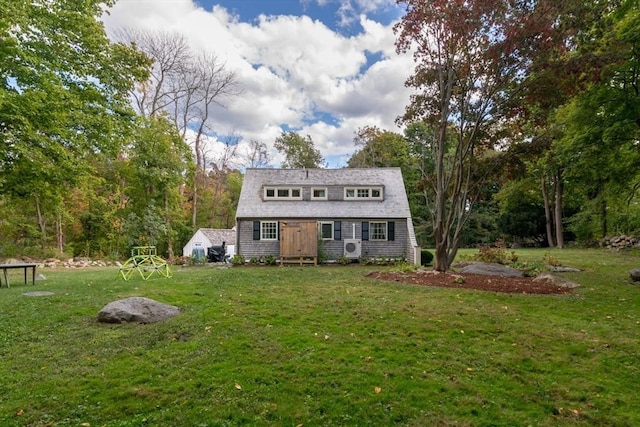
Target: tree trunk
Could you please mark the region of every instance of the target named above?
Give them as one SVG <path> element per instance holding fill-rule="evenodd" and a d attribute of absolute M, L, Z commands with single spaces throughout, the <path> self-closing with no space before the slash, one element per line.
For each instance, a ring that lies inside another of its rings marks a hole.
<path fill-rule="evenodd" d="M 192 198 L 193 196 L 192 209 L 192 227 L 195 231 L 196 228 L 197 216 L 197 207 L 198 187 L 197 183 L 199 171 L 197 168 L 194 175 L 193 190 Z"/>
<path fill-rule="evenodd" d="M 172 231 L 170 218 L 169 199 L 169 194 L 168 190 L 165 190 L 164 195 L 165 220 L 165 224 L 167 229 L 167 250 L 169 259 L 174 259 L 174 254 L 172 244 Z"/>
<path fill-rule="evenodd" d="M 64 250 L 64 239 L 62 219 L 62 215 L 59 211 L 57 215 L 56 226 L 56 238 L 57 248 L 58 254 L 62 254 Z"/>
<path fill-rule="evenodd" d="M 555 225 L 557 245 L 558 248 L 563 248 L 564 246 L 563 232 L 562 221 L 562 209 L 563 189 L 562 170 L 558 169 L 556 173 L 555 192 Z"/>
<path fill-rule="evenodd" d="M 544 204 L 545 216 L 545 224 L 548 246 L 551 247 L 555 247 L 556 245 L 553 228 L 553 220 L 549 197 L 547 188 L 547 184 L 543 173 L 541 181 L 541 187 Z"/>
<path fill-rule="evenodd" d="M 602 236 L 603 238 L 607 235 L 608 231 L 607 210 L 607 204 L 606 200 L 602 195 L 601 208 L 601 218 Z"/>
<path fill-rule="evenodd" d="M 440 126 L 439 134 L 437 143 L 438 145 L 436 163 L 436 183 L 435 208 L 434 234 L 435 240 L 435 253 L 434 270 L 441 272 L 446 272 L 449 268 L 447 252 L 449 235 L 445 225 L 446 207 L 446 191 L 444 172 L 444 157 L 447 125 L 446 123 Z"/>
<path fill-rule="evenodd" d="M 45 250 L 46 244 L 46 221 L 42 213 L 39 198 L 36 196 L 35 200 L 37 216 L 38 225 L 40 230 L 41 236 L 40 235 L 41 243 L 41 248 Z"/>

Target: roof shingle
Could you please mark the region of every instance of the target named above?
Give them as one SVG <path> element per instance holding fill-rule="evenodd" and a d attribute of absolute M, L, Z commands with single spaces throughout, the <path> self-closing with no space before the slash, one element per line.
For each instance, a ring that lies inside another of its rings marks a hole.
<path fill-rule="evenodd" d="M 244 179 L 236 215 L 238 219 L 257 218 L 407 218 L 411 216 L 401 171 L 399 168 L 346 168 L 342 169 L 247 169 Z M 384 186 L 384 200 L 284 200 L 262 201 L 263 186 L 295 186 L 299 187 L 342 186 Z"/>

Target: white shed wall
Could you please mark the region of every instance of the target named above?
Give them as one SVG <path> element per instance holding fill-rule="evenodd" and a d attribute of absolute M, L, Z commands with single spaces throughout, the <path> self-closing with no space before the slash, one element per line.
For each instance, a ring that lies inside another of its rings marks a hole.
<path fill-rule="evenodd" d="M 206 255 L 207 248 L 213 245 L 206 236 L 201 230 L 197 230 L 187 244 L 183 247 L 183 256 L 187 257 L 192 255 L 193 248 L 197 246 L 202 246 L 204 249 Z"/>

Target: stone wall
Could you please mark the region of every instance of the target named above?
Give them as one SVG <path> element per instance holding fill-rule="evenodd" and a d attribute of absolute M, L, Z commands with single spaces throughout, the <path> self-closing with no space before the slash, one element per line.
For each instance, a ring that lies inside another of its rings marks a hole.
<path fill-rule="evenodd" d="M 618 236 L 608 236 L 602 239 L 600 243 L 600 246 L 605 248 L 617 250 L 625 249 L 630 248 L 640 248 L 640 239 L 631 236 L 623 235 Z"/>

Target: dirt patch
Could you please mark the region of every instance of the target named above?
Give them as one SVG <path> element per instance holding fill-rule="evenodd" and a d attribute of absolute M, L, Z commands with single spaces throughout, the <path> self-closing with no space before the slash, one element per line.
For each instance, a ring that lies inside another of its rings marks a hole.
<path fill-rule="evenodd" d="M 484 291 L 506 293 L 535 294 L 569 294 L 573 291 L 570 289 L 546 283 L 537 282 L 530 278 L 507 277 L 472 274 L 442 273 L 430 270 L 419 270 L 410 272 L 384 272 L 376 271 L 368 273 L 366 277 L 403 283 L 408 283 L 426 286 L 454 288 L 461 289 L 472 289 Z"/>

